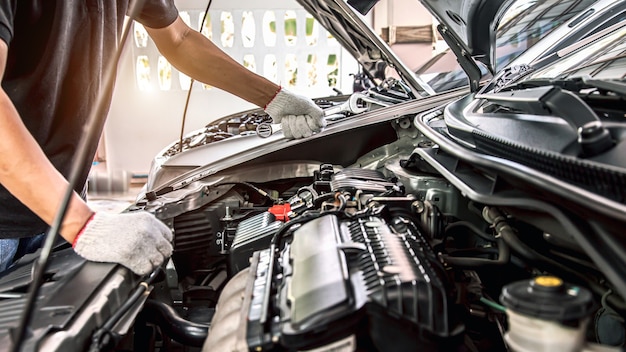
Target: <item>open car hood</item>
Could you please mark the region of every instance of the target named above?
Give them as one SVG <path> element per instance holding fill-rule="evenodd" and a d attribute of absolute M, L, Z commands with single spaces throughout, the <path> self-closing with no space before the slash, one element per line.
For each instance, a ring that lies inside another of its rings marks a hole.
<path fill-rule="evenodd" d="M 435 94 L 433 90 L 400 60 L 391 49 L 374 31 L 353 8 L 343 0 L 297 0 L 319 23 L 335 37 L 350 54 L 356 58 L 370 79 L 379 84 L 385 77 L 385 68 L 393 68 L 402 80 L 411 87 L 413 94 L 417 97 Z"/>
<path fill-rule="evenodd" d="M 474 60 L 481 62 L 493 73 L 495 73 L 495 62 L 496 30 L 504 14 L 513 1 L 508 0 L 420 0 L 423 5 L 435 16 L 440 23 L 438 29 L 441 34 L 457 57 L 461 65 L 471 79 L 475 65 Z M 480 77 L 480 71 L 477 76 Z"/>

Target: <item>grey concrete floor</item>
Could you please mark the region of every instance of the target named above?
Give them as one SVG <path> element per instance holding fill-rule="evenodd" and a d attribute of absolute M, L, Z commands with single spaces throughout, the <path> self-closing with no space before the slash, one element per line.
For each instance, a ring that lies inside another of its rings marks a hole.
<path fill-rule="evenodd" d="M 88 180 L 88 191 L 87 202 L 92 209 L 96 211 L 102 211 L 118 213 L 124 210 L 134 203 L 136 198 L 144 184 L 145 180 L 133 178 L 126 172 L 120 172 L 112 173 L 107 170 L 106 162 L 100 162 L 93 165 Z"/>
<path fill-rule="evenodd" d="M 140 187 L 134 188 L 130 187 L 128 191 L 123 193 L 117 192 L 106 193 L 98 192 L 88 192 L 87 203 L 94 211 L 103 211 L 115 213 L 121 212 L 133 204 L 140 189 Z"/>

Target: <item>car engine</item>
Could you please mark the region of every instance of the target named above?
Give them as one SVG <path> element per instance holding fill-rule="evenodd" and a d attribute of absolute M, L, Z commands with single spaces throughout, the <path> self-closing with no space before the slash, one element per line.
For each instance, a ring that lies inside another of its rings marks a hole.
<path fill-rule="evenodd" d="M 416 344 L 423 350 L 440 350 L 459 346 L 463 327 L 457 316 L 451 282 L 433 250 L 421 233 L 414 208 L 420 206 L 416 198 L 405 195 L 401 184 L 386 180 L 382 174 L 372 170 L 348 169 L 334 172 L 331 165 L 322 165 L 317 179 L 311 186 L 302 188 L 285 203 L 293 219 L 284 224 L 269 212 L 242 221 L 237 228 L 231 249 L 235 264 L 233 270 L 240 270 L 248 257 L 236 258 L 239 252 L 248 253 L 243 247 L 255 246 L 251 239 L 264 238 L 254 230 L 269 228 L 277 221 L 281 224 L 276 231 L 266 231 L 265 238 L 270 239 L 270 247 L 254 253 L 250 267 L 237 274 L 246 276 L 239 284 L 237 278 L 227 285 L 219 302 L 205 350 L 235 350 L 235 346 L 247 346 L 243 349 L 266 350 L 279 347 L 289 350 L 309 350 L 315 348 L 326 350 L 413 350 Z"/>

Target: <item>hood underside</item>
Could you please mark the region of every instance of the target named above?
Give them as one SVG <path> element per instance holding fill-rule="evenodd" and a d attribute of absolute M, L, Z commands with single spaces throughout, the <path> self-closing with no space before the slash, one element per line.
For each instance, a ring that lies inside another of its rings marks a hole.
<path fill-rule="evenodd" d="M 465 52 L 474 59 L 485 64 L 493 74 L 494 70 L 496 36 L 495 36 L 498 25 L 504 14 L 513 1 L 507 0 L 420 0 L 423 5 L 434 15 L 441 24 L 440 31 L 444 30 L 454 39 L 455 43 L 447 42 L 451 47 L 458 44 L 460 50 Z"/>
<path fill-rule="evenodd" d="M 386 78 L 385 70 L 389 68 L 394 69 L 402 80 L 409 85 L 416 97 L 422 97 L 436 93 L 429 86 L 415 75 L 394 53 L 390 48 L 370 26 L 364 22 L 362 17 L 358 14 L 343 0 L 329 0 L 325 1 L 315 0 L 295 0 L 300 4 L 327 30 L 332 34 L 351 55 L 355 57 L 365 71 L 369 78 L 379 83 Z"/>

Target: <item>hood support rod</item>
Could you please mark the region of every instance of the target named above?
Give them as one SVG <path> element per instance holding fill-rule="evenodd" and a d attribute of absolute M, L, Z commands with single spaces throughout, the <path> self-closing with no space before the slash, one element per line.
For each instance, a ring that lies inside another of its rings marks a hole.
<path fill-rule="evenodd" d="M 437 29 L 457 58 L 460 65 L 467 75 L 469 80 L 470 91 L 474 93 L 478 91 L 482 74 L 476 62 L 470 54 L 461 45 L 462 41 L 455 35 L 453 31 L 448 30 L 446 26 L 438 24 Z"/>

